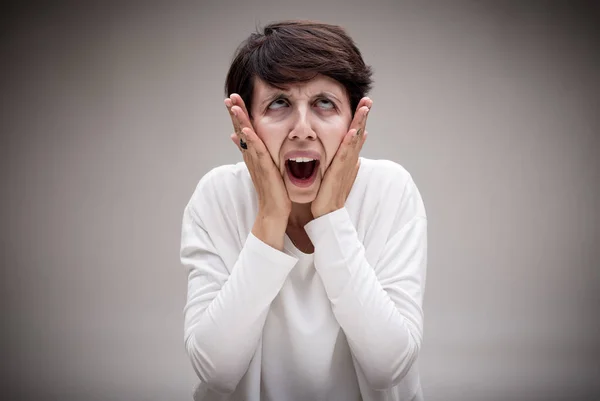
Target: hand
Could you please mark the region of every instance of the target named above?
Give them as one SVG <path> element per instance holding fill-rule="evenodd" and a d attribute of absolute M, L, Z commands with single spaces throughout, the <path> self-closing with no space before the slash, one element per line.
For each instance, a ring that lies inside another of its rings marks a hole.
<path fill-rule="evenodd" d="M 372 100 L 367 97 L 363 97 L 359 103 L 353 120 L 350 125 L 350 129 L 343 139 L 341 144 L 336 153 L 332 162 L 326 171 L 317 195 L 311 206 L 311 210 L 312 214 L 315 219 L 323 215 L 334 211 L 344 207 L 346 201 L 358 172 L 359 164 L 359 154 L 366 139 L 368 134 L 365 130 L 368 113 L 372 106 Z"/>
<path fill-rule="evenodd" d="M 285 221 L 286 226 L 291 209 L 291 203 L 282 177 L 262 140 L 257 135 L 250 121 L 246 107 L 241 97 L 237 94 L 233 94 L 224 101 L 232 119 L 235 133 L 230 136 L 232 140 L 240 150 L 250 173 L 253 183 L 258 195 L 259 205 L 259 217 L 270 220 Z M 247 146 L 244 150 L 240 145 L 240 139 L 244 141 Z"/>

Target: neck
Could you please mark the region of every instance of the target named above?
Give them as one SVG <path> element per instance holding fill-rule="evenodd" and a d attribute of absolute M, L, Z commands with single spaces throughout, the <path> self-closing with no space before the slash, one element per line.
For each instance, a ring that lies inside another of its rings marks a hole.
<path fill-rule="evenodd" d="M 292 203 L 292 209 L 288 221 L 288 226 L 295 228 L 302 228 L 309 222 L 314 219 L 311 210 L 311 203 L 306 203 L 302 204 L 298 203 Z"/>

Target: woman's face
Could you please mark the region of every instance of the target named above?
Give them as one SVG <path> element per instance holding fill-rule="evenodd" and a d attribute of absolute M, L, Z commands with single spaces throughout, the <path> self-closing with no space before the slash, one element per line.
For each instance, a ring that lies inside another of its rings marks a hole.
<path fill-rule="evenodd" d="M 307 82 L 291 84 L 284 90 L 277 89 L 256 78 L 254 88 L 251 113 L 253 126 L 257 134 L 265 144 L 271 156 L 281 173 L 291 201 L 297 203 L 310 203 L 315 199 L 325 172 L 329 166 L 344 136 L 348 131 L 352 116 L 349 98 L 343 85 L 328 77 L 320 75 Z"/>

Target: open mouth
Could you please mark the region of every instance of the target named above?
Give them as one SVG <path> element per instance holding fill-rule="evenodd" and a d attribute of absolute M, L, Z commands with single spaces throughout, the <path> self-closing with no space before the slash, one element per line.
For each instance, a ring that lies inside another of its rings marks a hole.
<path fill-rule="evenodd" d="M 291 159 L 286 160 L 286 170 L 291 181 L 298 186 L 304 187 L 312 184 L 317 174 L 319 164 L 319 160 L 303 157 Z"/>

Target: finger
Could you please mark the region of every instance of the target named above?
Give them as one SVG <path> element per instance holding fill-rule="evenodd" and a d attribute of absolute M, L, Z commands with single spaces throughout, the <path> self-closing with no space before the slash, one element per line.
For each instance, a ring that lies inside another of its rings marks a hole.
<path fill-rule="evenodd" d="M 247 115 L 243 111 L 241 107 L 234 105 L 231 109 L 235 117 L 239 124 L 240 129 L 240 133 L 245 133 L 241 135 L 245 142 L 247 143 L 248 147 L 252 147 L 254 151 L 262 155 L 266 151 L 266 147 L 262 141 L 255 132 L 253 127 Z"/>
<path fill-rule="evenodd" d="M 339 163 L 343 164 L 350 155 L 350 150 L 351 152 L 353 142 L 358 138 L 356 135 L 356 129 L 351 129 L 343 138 L 341 143 L 335 154 L 334 159 L 330 168 Z"/>
<path fill-rule="evenodd" d="M 372 107 L 373 101 L 368 97 L 363 97 L 359 102 L 355 110 L 354 116 L 355 115 L 356 117 L 356 115 L 362 107 L 368 107 L 369 109 Z"/>
<path fill-rule="evenodd" d="M 358 141 L 356 147 L 356 151 L 359 152 L 360 152 L 368 136 L 368 131 L 365 131 L 361 136 Z"/>
<path fill-rule="evenodd" d="M 358 109 L 354 116 L 352 123 L 350 125 L 350 129 L 355 129 L 363 131 L 365 130 L 368 114 L 370 110 L 369 104 L 373 105 L 370 103 L 370 99 L 367 100 L 361 100 L 362 106 L 360 103 Z"/>
<path fill-rule="evenodd" d="M 232 116 L 232 120 L 236 129 L 237 140 L 240 150 L 248 152 L 251 148 L 254 152 L 262 152 L 265 146 L 256 134 L 248 118 L 244 113 L 241 107 L 233 104 L 229 109 Z M 242 149 L 240 139 L 245 143 L 246 147 Z M 226 98 L 226 105 L 229 103 Z"/>
<path fill-rule="evenodd" d="M 372 104 L 372 100 L 368 97 L 363 97 L 359 102 L 356 108 L 356 111 L 358 111 L 361 107 L 366 106 L 370 108 L 371 108 Z"/>
<path fill-rule="evenodd" d="M 249 119 L 249 115 L 245 112 L 243 108 L 236 104 L 234 104 L 231 109 L 240 124 L 241 128 L 248 127 L 252 129 L 253 129 L 252 124 Z"/>
<path fill-rule="evenodd" d="M 232 110 L 233 103 L 232 103 L 231 99 L 228 98 L 224 100 L 225 105 L 227 108 L 231 118 L 234 129 L 234 130 L 238 136 L 241 131 L 240 123 L 239 122 Z"/>
<path fill-rule="evenodd" d="M 243 127 L 240 136 L 246 145 L 245 153 L 250 153 L 260 158 L 266 154 L 266 147 L 262 141 L 251 128 L 247 127 Z"/>
<path fill-rule="evenodd" d="M 231 109 L 240 125 L 240 137 L 246 142 L 247 148 L 244 153 L 248 154 L 249 153 L 258 159 L 265 160 L 266 163 L 275 163 L 267 149 L 266 146 L 256 133 L 249 119 L 248 114 L 244 113 L 243 108 L 236 104 Z M 240 101 L 241 97 L 238 96 Z"/>
<path fill-rule="evenodd" d="M 238 134 L 234 133 L 233 132 L 230 136 L 230 137 L 232 141 L 236 146 L 241 153 L 244 161 L 249 167 L 250 173 L 252 177 L 253 173 L 251 166 L 253 157 L 249 154 L 248 149 L 248 148 L 245 149 L 241 147 L 241 142 L 243 139 Z M 244 136 L 243 132 L 241 135 Z"/>
<path fill-rule="evenodd" d="M 234 104 L 232 105 L 236 105 L 240 107 L 243 111 L 245 115 L 249 117 L 250 115 L 246 107 L 245 103 L 240 95 L 236 93 L 235 93 L 230 96 L 230 98 Z"/>
<path fill-rule="evenodd" d="M 240 144 L 240 138 L 237 133 L 232 133 L 230 136 L 230 138 L 232 141 L 236 146 L 240 152 L 243 151 Z"/>
<path fill-rule="evenodd" d="M 340 146 L 338 150 L 340 154 L 342 154 L 344 159 L 352 153 L 360 152 L 365 141 L 367 136 L 368 132 L 364 130 L 359 131 L 358 129 L 351 129 L 344 137 Z"/>
<path fill-rule="evenodd" d="M 347 146 L 349 146 L 356 142 L 358 140 L 359 136 L 357 135 L 358 131 L 358 129 L 354 128 L 348 132 L 346 137 L 344 139 L 343 144 Z"/>

